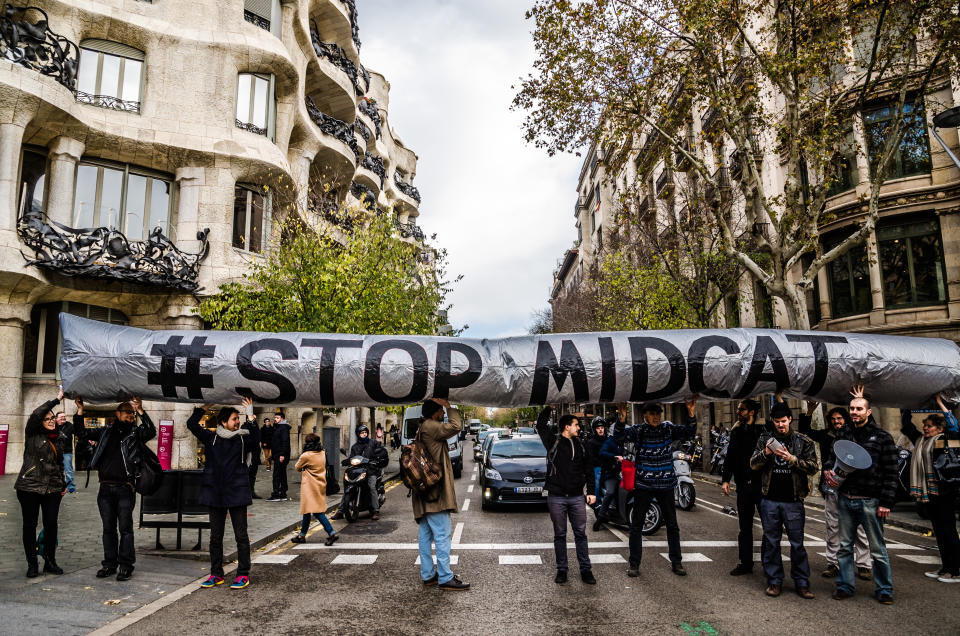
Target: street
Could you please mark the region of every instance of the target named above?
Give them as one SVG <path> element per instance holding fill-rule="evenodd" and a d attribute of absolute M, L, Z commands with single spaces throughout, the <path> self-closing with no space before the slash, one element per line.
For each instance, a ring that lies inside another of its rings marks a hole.
<path fill-rule="evenodd" d="M 394 481 L 378 523 L 363 515 L 357 523 L 333 522 L 342 539 L 332 547 L 323 546 L 324 533 L 315 522 L 306 545 L 291 544 L 288 536 L 255 555 L 250 587 L 242 591 L 230 591 L 226 585 L 206 591 L 191 583 L 193 592 L 126 628 L 122 634 L 229 633 L 441 634 L 446 633 L 515 634 L 611 634 L 660 632 L 670 634 L 818 634 L 870 632 L 886 629 L 901 634 L 956 634 L 960 625 L 954 609 L 957 590 L 922 575 L 939 563 L 933 538 L 890 527 L 886 533 L 893 568 L 896 604 L 884 607 L 872 599 L 872 582 L 859 581 L 855 598 L 838 602 L 830 598 L 833 582 L 818 575 L 825 568 L 822 512 L 808 507 L 806 534 L 815 600 L 804 600 L 795 595 L 789 579 L 780 598 L 764 596 L 765 581 L 758 563 L 753 576 L 731 577 L 726 573 L 736 564 L 737 519 L 722 512 L 722 506 L 735 503 L 712 484 L 697 483 L 698 504 L 691 512 L 678 511 L 687 577 L 677 577 L 670 572 L 664 529 L 646 541 L 640 578 L 626 577 L 626 532 L 618 529 L 588 530 L 597 586 L 584 585 L 576 574 L 572 534 L 568 534 L 573 569 L 568 584 L 556 586 L 551 525 L 545 508 L 481 511 L 474 463 L 469 456 L 456 489 L 462 512 L 453 516 L 453 571 L 473 587 L 467 592 L 444 592 L 420 585 L 416 527 L 405 488 Z M 789 573 L 789 548 L 784 544 L 784 560 Z M 229 547 L 232 536 L 228 528 L 224 544 Z"/>

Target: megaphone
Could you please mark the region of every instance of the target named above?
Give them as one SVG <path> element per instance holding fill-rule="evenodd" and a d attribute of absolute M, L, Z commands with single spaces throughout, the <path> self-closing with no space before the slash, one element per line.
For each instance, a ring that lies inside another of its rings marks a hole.
<path fill-rule="evenodd" d="M 864 470 L 870 468 L 873 462 L 869 452 L 857 443 L 846 440 L 838 440 L 833 444 L 833 449 L 836 460 L 833 469 L 838 485 L 842 483 L 849 475 L 858 470 Z"/>

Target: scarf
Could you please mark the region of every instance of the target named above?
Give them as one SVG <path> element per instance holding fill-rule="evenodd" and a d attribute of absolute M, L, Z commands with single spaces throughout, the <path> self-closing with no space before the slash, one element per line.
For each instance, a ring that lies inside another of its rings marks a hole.
<path fill-rule="evenodd" d="M 931 451 L 936 440 L 940 438 L 940 434 L 928 438 L 923 437 L 916 441 L 910 469 L 910 494 L 917 500 L 923 503 L 928 503 L 930 496 L 937 496 L 939 493 L 937 477 L 933 469 L 933 462 L 931 456 Z"/>

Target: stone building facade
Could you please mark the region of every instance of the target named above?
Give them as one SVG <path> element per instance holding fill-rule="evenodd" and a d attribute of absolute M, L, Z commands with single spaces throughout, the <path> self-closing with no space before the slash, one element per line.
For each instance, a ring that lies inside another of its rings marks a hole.
<path fill-rule="evenodd" d="M 0 41 L 0 395 L 4 404 L 0 424 L 9 426 L 5 472 L 20 469 L 25 414 L 56 393 L 60 311 L 151 329 L 202 329 L 202 320 L 192 312 L 198 298 L 239 277 L 276 247 L 274 192 L 285 184 L 305 187 L 317 173 L 331 186 L 326 202 L 395 210 L 401 240 L 423 240 L 417 222 L 420 194 L 413 185 L 418 157 L 395 134 L 388 121 L 389 85 L 385 78 L 362 67 L 354 0 L 205 0 L 190 3 L 162 0 L 33 0 L 5 5 Z M 387 423 L 396 416 L 364 409 L 325 412 L 318 409 L 287 409 L 287 420 L 302 434 L 321 427 L 340 427 L 345 444 L 351 423 L 373 419 Z M 191 407 L 169 403 L 146 403 L 153 420 L 175 422 L 174 467 L 196 466 L 196 447 L 184 424 Z M 331 223 L 323 209 L 308 209 L 308 223 Z M 102 415 L 109 415 L 113 405 L 103 405 Z"/>

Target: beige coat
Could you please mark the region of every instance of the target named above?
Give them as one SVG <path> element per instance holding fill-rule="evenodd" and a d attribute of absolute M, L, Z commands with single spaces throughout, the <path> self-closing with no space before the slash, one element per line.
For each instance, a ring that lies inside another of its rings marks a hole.
<path fill-rule="evenodd" d="M 301 454 L 295 466 L 297 470 L 302 471 L 300 495 L 300 514 L 326 513 L 326 466 L 325 451 L 308 451 Z"/>
<path fill-rule="evenodd" d="M 462 431 L 462 420 L 456 408 L 447 409 L 448 422 L 439 422 L 433 419 L 425 420 L 422 426 L 422 432 L 421 439 L 427 450 L 436 462 L 442 466 L 443 472 L 443 478 L 438 486 L 441 491 L 440 496 L 436 501 L 428 502 L 424 501 L 414 492 L 411 497 L 415 519 L 419 522 L 424 514 L 446 511 L 458 512 L 458 507 L 456 497 L 453 470 L 446 439 Z"/>

